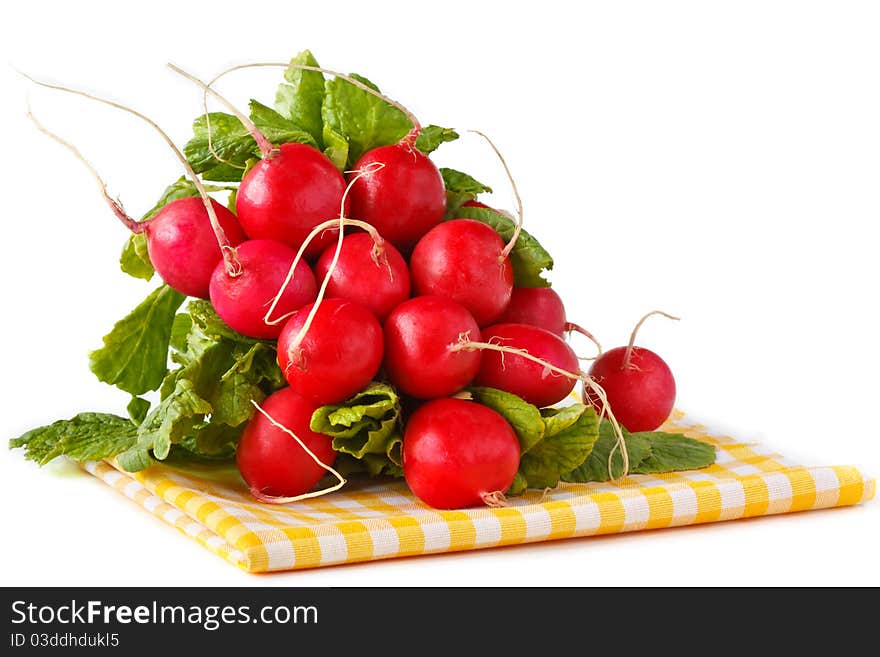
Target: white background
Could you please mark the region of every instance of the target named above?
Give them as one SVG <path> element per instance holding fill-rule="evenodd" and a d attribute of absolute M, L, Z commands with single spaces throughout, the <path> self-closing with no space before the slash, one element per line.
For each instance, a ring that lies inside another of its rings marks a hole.
<path fill-rule="evenodd" d="M 657 319 L 646 325 L 638 342 L 663 354 L 677 375 L 680 407 L 745 439 L 764 441 L 804 464 L 854 464 L 880 475 L 877 230 L 880 201 L 880 8 L 872 2 L 587 2 L 491 3 L 338 2 L 329 3 L 148 3 L 16 3 L 6 8 L 0 31 L 1 60 L 46 79 L 90 89 L 134 105 L 161 122 L 182 145 L 201 95 L 163 66 L 171 60 L 204 77 L 236 62 L 284 60 L 308 46 L 325 66 L 366 73 L 425 122 L 488 131 L 507 157 L 525 200 L 526 225 L 556 257 L 555 286 L 567 302 L 570 317 L 593 330 L 608 347 L 623 344 L 638 316 L 657 307 L 683 316 L 680 324 Z M 880 584 L 877 550 L 880 505 L 708 526 L 257 577 L 245 575 L 69 464 L 38 468 L 0 447 L 0 580 L 3 584 L 372 585 Z M 144 211 L 179 170 L 169 151 L 145 125 L 101 106 L 28 87 L 8 68 L 0 66 L 3 209 L 0 275 L 2 283 L 0 434 L 4 441 L 32 427 L 85 410 L 123 411 L 125 396 L 93 379 L 85 355 L 152 287 L 120 274 L 116 261 L 126 233 L 101 202 L 89 175 L 68 153 L 36 132 L 24 118 L 26 94 L 43 121 L 77 143 L 135 215 Z M 475 136 L 441 148 L 436 161 L 466 170 L 496 187 L 495 204 L 510 207 L 511 197 L 496 161 Z M 278 71 L 240 73 L 221 85 L 242 106 L 251 94 L 271 104 Z"/>

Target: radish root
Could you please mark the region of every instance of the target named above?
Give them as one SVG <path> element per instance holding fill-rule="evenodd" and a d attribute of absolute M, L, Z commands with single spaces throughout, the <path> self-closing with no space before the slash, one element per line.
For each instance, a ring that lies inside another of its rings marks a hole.
<path fill-rule="evenodd" d="M 27 116 L 38 130 L 66 148 L 86 167 L 96 181 L 105 200 L 119 220 L 133 233 L 141 233 L 144 229 L 144 225 L 134 219 L 127 214 L 120 199 L 111 197 L 104 181 L 95 168 L 81 153 L 78 148 L 44 126 L 34 115 L 28 104 Z"/>
<path fill-rule="evenodd" d="M 170 69 L 201 87 L 205 93 L 209 93 L 222 103 L 231 113 L 235 115 L 255 140 L 259 148 L 264 159 L 269 159 L 275 156 L 279 152 L 277 148 L 271 144 L 265 136 L 248 117 L 235 107 L 232 103 L 206 83 L 172 63 L 166 64 Z"/>
<path fill-rule="evenodd" d="M 275 504 L 284 504 L 322 496 L 336 491 L 347 483 L 346 479 L 331 466 L 326 464 L 318 458 L 294 432 L 276 420 L 255 401 L 251 399 L 251 404 L 274 426 L 292 437 L 314 461 L 326 471 L 334 476 L 338 481 L 332 486 L 317 491 L 313 491 L 292 497 L 286 497 L 268 496 L 257 490 L 251 488 L 251 494 L 261 502 Z"/>
<path fill-rule="evenodd" d="M 517 217 L 515 223 L 515 229 L 511 238 L 502 251 L 500 259 L 502 261 L 507 258 L 515 246 L 523 227 L 523 204 L 515 181 L 505 159 L 496 146 L 488 136 L 481 132 L 476 130 L 469 131 L 483 138 L 491 147 L 499 159 L 504 169 L 514 194 L 517 206 Z"/>
<path fill-rule="evenodd" d="M 481 494 L 480 496 L 485 505 L 492 508 L 508 507 L 510 505 L 503 491 L 495 491 Z"/>
<path fill-rule="evenodd" d="M 601 356 L 603 352 L 600 342 L 587 330 L 575 323 L 567 322 L 564 327 L 564 332 L 569 333 L 569 334 L 575 332 L 587 337 L 597 348 L 597 355 L 592 357 L 582 357 L 578 356 L 578 360 L 595 360 Z"/>
<path fill-rule="evenodd" d="M 671 320 L 680 321 L 680 318 L 658 310 L 654 310 L 643 316 L 636 324 L 631 334 L 630 339 L 625 352 L 623 361 L 621 366 L 621 370 L 627 369 L 630 365 L 631 358 L 634 347 L 635 340 L 638 332 L 644 322 L 649 318 L 656 315 L 663 316 Z"/>
<path fill-rule="evenodd" d="M 541 365 L 549 371 L 582 383 L 584 403 L 590 405 L 587 396 L 587 388 L 600 400 L 599 420 L 607 416 L 613 427 L 617 440 L 608 457 L 608 471 L 612 480 L 626 477 L 629 471 L 629 459 L 626 447 L 626 441 L 621 427 L 609 405 L 605 391 L 592 377 L 583 372 L 574 373 L 558 367 L 529 353 L 527 350 L 488 342 L 479 342 L 471 341 L 467 335 L 463 334 L 456 345 L 451 347 L 451 351 L 461 351 L 486 350 L 516 355 Z M 612 457 L 620 449 L 623 466 L 622 472 L 619 477 L 615 477 L 612 468 Z"/>
<path fill-rule="evenodd" d="M 200 180 L 183 154 L 171 139 L 157 123 L 142 113 L 120 103 L 79 90 L 40 81 L 24 73 L 18 72 L 24 77 L 33 83 L 39 86 L 80 96 L 109 106 L 131 114 L 144 121 L 157 131 L 178 159 L 201 196 L 214 233 L 222 253 L 227 274 L 234 277 L 241 275 L 242 268 L 235 251 L 218 220 L 211 199 Z"/>

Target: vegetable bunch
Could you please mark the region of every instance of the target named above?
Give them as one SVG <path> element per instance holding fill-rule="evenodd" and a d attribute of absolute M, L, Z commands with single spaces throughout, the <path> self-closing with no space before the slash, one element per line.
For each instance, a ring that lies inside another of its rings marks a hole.
<path fill-rule="evenodd" d="M 490 189 L 471 175 L 432 164 L 430 154 L 459 133 L 436 125 L 421 126 L 414 116 L 361 75 L 328 74 L 306 50 L 287 64 L 272 107 L 252 99 L 249 114 L 212 112 L 198 116 L 181 157 L 188 174 L 169 185 L 141 220 L 133 220 L 115 200 L 110 206 L 131 231 L 119 261 L 124 273 L 150 282 L 158 273 L 163 282 L 111 329 L 89 361 L 96 377 L 130 395 L 127 418 L 101 413 L 84 413 L 28 432 L 10 443 L 41 464 L 61 455 L 80 461 L 114 457 L 124 470 L 137 471 L 162 461 L 178 465 L 235 462 L 257 500 L 281 502 L 325 492 L 328 475 L 338 478 L 333 491 L 354 475 L 404 477 L 418 498 L 439 509 L 504 503 L 505 497 L 566 482 L 604 481 L 626 475 L 706 467 L 714 461 L 714 447 L 679 435 L 656 431 L 671 411 L 676 391 L 670 370 L 656 354 L 633 344 L 602 354 L 590 374 L 582 372 L 565 334 L 584 330 L 567 321 L 563 304 L 543 274 L 554 266 L 552 256 L 522 226 L 521 203 L 515 217 L 476 200 Z M 583 402 L 559 407 L 580 380 L 584 387 Z M 214 95 L 213 88 L 180 71 Z"/>

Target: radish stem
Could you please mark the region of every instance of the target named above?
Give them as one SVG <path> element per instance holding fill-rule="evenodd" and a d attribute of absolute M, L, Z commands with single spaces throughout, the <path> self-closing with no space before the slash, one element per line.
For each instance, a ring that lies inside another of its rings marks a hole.
<path fill-rule="evenodd" d="M 621 366 L 621 370 L 627 369 L 629 367 L 635 340 L 638 332 L 645 320 L 652 316 L 659 315 L 675 321 L 680 321 L 680 318 L 658 310 L 655 310 L 648 313 L 639 320 L 632 331 L 629 342 L 627 346 Z"/>

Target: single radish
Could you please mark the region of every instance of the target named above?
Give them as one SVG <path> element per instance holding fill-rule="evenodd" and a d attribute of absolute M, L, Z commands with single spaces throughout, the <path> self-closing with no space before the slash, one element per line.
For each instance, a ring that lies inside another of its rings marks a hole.
<path fill-rule="evenodd" d="M 372 164 L 383 163 L 385 167 L 359 180 L 352 190 L 351 203 L 352 215 L 375 226 L 383 236 L 402 251 L 409 252 L 421 237 L 443 220 L 446 208 L 445 189 L 441 174 L 430 158 L 415 147 L 415 141 L 419 133 L 415 128 L 399 144 L 375 148 L 364 154 L 355 165 L 355 170 L 361 170 Z"/>
<path fill-rule="evenodd" d="M 510 392 L 539 407 L 549 406 L 562 400 L 573 390 L 576 380 L 553 371 L 544 365 L 525 358 L 517 354 L 487 350 L 483 355 L 481 366 L 475 381 L 477 385 L 496 388 Z M 569 345 L 557 335 L 539 327 L 522 324 L 497 324 L 483 330 L 482 339 L 486 343 L 523 350 L 534 357 L 568 372 L 579 372 L 579 365 L 576 356 Z"/>
<path fill-rule="evenodd" d="M 263 158 L 244 175 L 236 195 L 236 213 L 244 232 L 252 239 L 270 239 L 283 242 L 297 249 L 315 226 L 336 214 L 346 186 L 345 179 L 329 158 L 317 149 L 307 144 L 289 143 L 274 147 L 248 117 L 244 115 L 207 84 L 176 66 L 169 64 L 171 69 L 195 83 L 223 103 L 242 123 L 256 141 Z M 329 233 L 312 243 L 306 253 L 306 257 L 317 257 L 333 236 Z"/>
<path fill-rule="evenodd" d="M 183 198 L 169 203 L 154 217 L 140 224 L 146 236 L 148 253 L 153 265 L 165 283 L 185 295 L 207 299 L 212 274 L 222 259 L 222 253 L 214 234 L 205 206 L 200 198 Z M 212 205 L 220 225 L 230 245 L 235 247 L 246 239 L 234 214 L 212 199 Z"/>
<path fill-rule="evenodd" d="M 327 156 L 311 146 L 297 143 L 290 143 L 279 146 L 277 154 L 267 156 L 255 165 L 242 179 L 236 197 L 236 210 L 239 222 L 249 238 L 271 239 L 284 242 L 296 250 L 315 226 L 336 215 L 346 184 L 344 178 Z M 323 236 L 313 242 L 306 251 L 306 258 L 317 257 L 333 239 L 332 231 L 328 230 Z"/>
<path fill-rule="evenodd" d="M 410 297 L 410 273 L 405 261 L 398 250 L 388 242 L 377 245 L 372 236 L 366 233 L 354 233 L 344 237 L 337 263 L 330 276 L 330 280 L 326 291 L 328 296 L 346 299 L 367 307 L 382 323 L 391 310 Z M 314 266 L 317 280 L 322 282 L 330 269 L 336 249 L 336 245 L 331 245 L 321 255 Z"/>
<path fill-rule="evenodd" d="M 283 328 L 282 324 L 272 324 L 265 321 L 266 310 L 275 298 L 296 257 L 296 252 L 285 244 L 271 240 L 248 240 L 238 246 L 235 250 L 242 269 L 238 275 L 233 276 L 220 264 L 215 268 L 210 283 L 210 299 L 218 315 L 232 328 L 240 333 L 254 338 L 273 339 L 279 336 Z M 312 271 L 304 261 L 299 261 L 296 266 L 292 277 L 278 300 L 277 307 L 279 312 L 293 313 L 316 299 L 317 287 Z"/>
<path fill-rule="evenodd" d="M 562 301 L 558 294 L 551 288 L 535 288 L 515 287 L 512 292 L 510 302 L 498 323 L 513 323 L 526 324 L 539 327 L 561 336 L 565 333 L 567 326 L 565 309 Z"/>
<path fill-rule="evenodd" d="M 304 307 L 285 324 L 278 341 L 278 362 L 288 383 L 298 393 L 319 405 L 341 402 L 363 389 L 375 377 L 382 363 L 383 351 L 382 329 L 374 315 L 362 306 L 345 299 L 325 299 L 316 313 L 310 314 L 311 306 Z"/>
<path fill-rule="evenodd" d="M 518 469 L 520 460 L 520 447 L 515 433 L 504 417 L 495 411 L 474 402 L 451 398 L 432 400 L 419 408 L 410 418 L 406 426 L 403 442 L 403 466 L 406 482 L 416 496 L 431 507 L 439 509 L 456 509 L 484 504 L 497 505 L 497 500 L 511 485 Z"/>
<path fill-rule="evenodd" d="M 454 394 L 472 382 L 479 368 L 481 358 L 479 353 L 460 350 L 455 347 L 464 336 L 474 340 L 480 340 L 480 330 L 473 316 L 461 305 L 449 299 L 435 296 L 421 296 L 406 301 L 393 310 L 386 319 L 384 327 L 385 353 L 384 368 L 390 380 L 402 393 L 421 399 L 430 399 Z"/>
<path fill-rule="evenodd" d="M 300 396 L 292 388 L 282 388 L 268 397 L 243 431 L 236 452 L 236 459 L 239 471 L 255 498 L 267 501 L 275 501 L 271 498 L 299 496 L 311 491 L 332 465 L 336 457 L 330 437 L 310 430 L 310 422 L 317 405 Z M 310 456 L 303 445 L 316 457 Z"/>
<path fill-rule="evenodd" d="M 657 310 L 642 317 L 633 331 L 628 345 L 605 352 L 592 365 L 589 374 L 604 390 L 609 405 L 620 423 L 632 432 L 655 430 L 668 418 L 674 406 L 676 395 L 676 384 L 670 368 L 660 356 L 645 348 L 634 346 L 635 337 L 642 323 L 650 316 L 659 314 L 671 319 L 677 318 Z M 598 407 L 600 402 L 596 395 L 585 389 L 585 399 Z"/>
<path fill-rule="evenodd" d="M 230 275 L 239 275 L 241 266 L 236 257 L 235 248 L 245 237 L 235 216 L 228 210 L 209 197 L 203 185 L 184 156 L 169 137 L 152 119 L 125 105 L 74 89 L 42 82 L 26 77 L 37 85 L 87 98 L 129 113 L 144 121 L 157 131 L 179 160 L 201 197 L 179 199 L 166 205 L 153 218 L 139 223 L 126 213 L 120 201 L 111 197 L 102 178 L 77 148 L 43 126 L 29 110 L 28 115 L 38 129 L 71 151 L 89 170 L 97 182 L 106 201 L 114 213 L 131 232 L 145 234 L 149 256 L 157 272 L 168 285 L 185 295 L 208 298 L 211 276 L 220 261 Z"/>
<path fill-rule="evenodd" d="M 497 232 L 489 226 L 478 221 L 469 219 L 457 219 L 442 223 L 429 231 L 418 243 L 413 251 L 410 262 L 413 287 L 416 294 L 443 296 L 459 303 L 472 313 L 479 326 L 486 326 L 497 321 L 509 304 L 513 288 L 513 273 L 509 258 L 505 253 L 505 244 Z"/>

